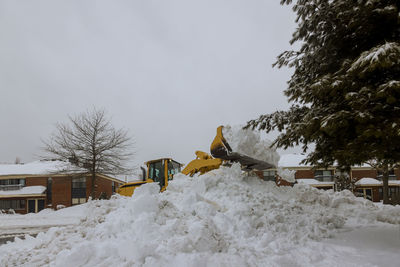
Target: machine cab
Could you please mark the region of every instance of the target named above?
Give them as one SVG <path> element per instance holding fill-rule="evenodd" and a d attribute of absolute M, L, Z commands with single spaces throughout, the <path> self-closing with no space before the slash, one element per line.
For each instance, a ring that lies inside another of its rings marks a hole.
<path fill-rule="evenodd" d="M 147 168 L 147 178 L 152 180 L 154 182 L 158 182 L 160 186 L 160 191 L 164 191 L 168 185 L 168 181 L 172 180 L 174 175 L 175 174 L 180 172 L 182 164 L 179 163 L 170 158 L 161 158 L 163 159 L 159 159 L 146 162 Z"/>

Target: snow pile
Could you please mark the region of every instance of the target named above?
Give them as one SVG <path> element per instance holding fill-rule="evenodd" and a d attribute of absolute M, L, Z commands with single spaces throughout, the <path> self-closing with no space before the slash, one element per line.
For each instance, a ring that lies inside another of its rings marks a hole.
<path fill-rule="evenodd" d="M 288 182 L 293 183 L 295 183 L 296 179 L 295 180 L 295 175 L 296 171 L 294 170 L 285 169 L 281 167 L 278 167 L 277 172 L 277 173 L 280 177 Z"/>
<path fill-rule="evenodd" d="M 278 166 L 280 156 L 279 155 L 274 148 L 270 148 L 272 142 L 265 139 L 261 139 L 260 132 L 248 129 L 244 129 L 240 126 L 232 126 L 228 125 L 223 127 L 223 135 L 234 152 L 237 152 L 244 155 L 273 164 L 273 165 Z"/>
<path fill-rule="evenodd" d="M 80 218 L 85 216 L 87 213 L 87 208 L 90 208 L 86 205 L 80 205 L 56 211 L 49 209 L 45 209 L 37 213 L 31 213 L 24 215 L 16 214 L 12 215 L 6 214 L 0 214 L 0 238 L 5 235 L 18 234 L 23 233 L 36 234 L 45 230 L 51 227 L 58 226 L 72 225 L 80 223 Z M 0 251 L 0 259 L 3 257 Z"/>
<path fill-rule="evenodd" d="M 115 197 L 110 200 L 91 201 L 81 206 L 86 214 L 78 226 L 60 228 L 56 227 L 43 234 L 0 246 L 0 266 L 28 265 L 40 266 L 48 264 L 55 266 L 109 266 L 117 263 L 121 266 L 284 266 L 336 265 L 340 263 L 340 257 L 330 249 L 326 249 L 317 241 L 333 235 L 346 224 L 359 225 L 381 222 L 400 223 L 400 207 L 379 207 L 366 200 L 356 198 L 348 191 L 337 193 L 330 191 L 322 191 L 303 185 L 297 185 L 293 187 L 277 187 L 274 183 L 241 174 L 240 165 L 234 164 L 231 169 L 223 167 L 198 177 L 191 178 L 177 174 L 166 191 L 160 194 L 158 184 L 147 184 L 135 190 L 133 198 Z"/>

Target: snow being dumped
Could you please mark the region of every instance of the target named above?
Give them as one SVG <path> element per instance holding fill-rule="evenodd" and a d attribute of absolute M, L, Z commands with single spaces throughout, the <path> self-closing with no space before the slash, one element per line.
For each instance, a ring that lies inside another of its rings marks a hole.
<path fill-rule="evenodd" d="M 349 250 L 336 245 L 320 242 L 347 228 L 382 224 L 386 225 L 400 223 L 400 207 L 378 206 L 366 200 L 357 198 L 348 191 L 338 192 L 318 190 L 305 185 L 296 185 L 292 187 L 278 187 L 272 182 L 267 182 L 243 173 L 237 163 L 230 168 L 222 167 L 199 177 L 188 177 L 181 174 L 177 174 L 164 193 L 159 193 L 159 186 L 154 183 L 144 185 L 136 190 L 132 198 L 116 196 L 109 200 L 91 201 L 78 207 L 85 211 L 78 226 L 66 227 L 55 227 L 35 238 L 30 237 L 0 246 L 0 266 L 109 266 L 113 265 L 124 266 L 350 266 L 347 259 L 340 256 Z M 358 260 L 353 265 L 372 266 Z"/>
<path fill-rule="evenodd" d="M 227 125 L 222 128 L 223 135 L 234 152 L 235 152 L 272 164 L 277 167 L 277 174 L 286 181 L 294 183 L 295 181 L 295 171 L 285 169 L 277 165 L 279 164 L 280 156 L 276 150 L 276 148 L 272 147 L 272 141 L 261 137 L 261 133 L 259 131 L 255 131 L 248 129 L 243 129 L 243 127 L 238 125 L 234 126 Z"/>
<path fill-rule="evenodd" d="M 260 160 L 273 164 L 274 166 L 278 166 L 278 164 L 280 157 L 275 148 L 271 148 L 272 143 L 270 140 L 261 138 L 260 132 L 247 129 L 242 129 L 242 126 L 232 126 L 228 125 L 223 127 L 223 135 L 231 147 L 233 151 Z"/>

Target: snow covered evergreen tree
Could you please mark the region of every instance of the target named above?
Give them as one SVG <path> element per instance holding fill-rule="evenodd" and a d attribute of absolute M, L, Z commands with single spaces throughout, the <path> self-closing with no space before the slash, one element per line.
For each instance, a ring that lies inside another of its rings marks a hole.
<path fill-rule="evenodd" d="M 351 178 L 351 177 L 348 172 L 343 172 L 339 171 L 339 172 L 335 174 L 334 178 L 335 188 L 337 191 L 348 190 L 354 192 L 355 186 L 355 180 Z"/>
<path fill-rule="evenodd" d="M 310 144 L 315 144 L 315 149 L 304 162 L 316 165 L 331 165 L 336 161 L 342 169 L 349 169 L 351 165 L 359 164 L 374 159 L 383 166 L 395 166 L 400 160 L 400 14 L 400 0 L 360 0 L 356 1 L 340 0 L 297 0 L 292 7 L 297 14 L 298 27 L 292 36 L 291 43 L 300 42 L 302 47 L 297 51 L 286 51 L 279 56 L 275 66 L 280 67 L 285 66 L 294 67 L 295 71 L 289 82 L 285 93 L 291 103 L 291 109 L 261 116 L 257 119 L 249 121 L 246 127 L 262 129 L 268 131 L 278 129 L 281 133 L 275 141 L 276 146 L 285 148 L 302 143 L 305 152 Z M 384 203 L 388 200 L 387 182 L 388 178 L 388 168 L 384 168 Z M 282 0 L 280 4 L 290 4 L 293 0 Z"/>

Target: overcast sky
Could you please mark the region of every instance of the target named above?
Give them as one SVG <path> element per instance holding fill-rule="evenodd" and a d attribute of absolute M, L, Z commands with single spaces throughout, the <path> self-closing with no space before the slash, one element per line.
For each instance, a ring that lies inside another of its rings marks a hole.
<path fill-rule="evenodd" d="M 78 114 L 93 106 L 106 109 L 116 127 L 128 129 L 136 141 L 136 164 L 160 157 L 172 157 L 185 164 L 194 157 L 195 150 L 209 151 L 209 147 L 219 125 L 242 124 L 262 114 L 289 107 L 283 92 L 292 71 L 287 69 L 276 69 L 271 66 L 280 53 L 290 48 L 289 40 L 295 28 L 294 15 L 289 6 L 279 6 L 279 0 L 133 0 L 96 1 L 68 0 L 63 1 L 45 0 L 28 1 L 0 0 L 0 162 L 13 162 L 18 155 L 24 163 L 34 160 L 40 155 L 41 138 L 46 138 L 55 129 L 54 123 L 67 121 L 68 115 Z"/>

